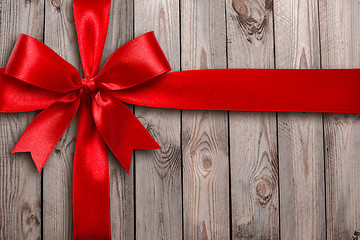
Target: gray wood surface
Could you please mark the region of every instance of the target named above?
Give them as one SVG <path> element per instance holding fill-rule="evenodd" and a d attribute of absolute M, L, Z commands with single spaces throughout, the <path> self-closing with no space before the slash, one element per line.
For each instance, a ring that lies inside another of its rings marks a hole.
<path fill-rule="evenodd" d="M 162 150 L 136 150 L 129 176 L 109 151 L 110 160 L 111 227 L 113 239 L 328 239 L 351 239 L 355 231 L 360 231 L 360 114 L 277 113 L 171 110 L 129 106 L 146 128 L 162 146 Z M 109 28 L 102 63 L 122 44 L 148 31 L 154 31 L 174 71 L 194 69 L 219 68 L 360 68 L 360 0 L 228 0 L 224 1 L 190 0 L 113 0 Z M 0 114 L 0 239 L 72 239 L 72 172 L 77 118 L 71 125 L 59 142 L 40 175 L 28 153 L 9 154 L 17 140 L 37 113 Z M 72 0 L 0 0 L 0 66 L 4 68 L 19 33 L 26 33 L 42 41 L 81 71 L 81 67 L 72 10 Z"/>
<path fill-rule="evenodd" d="M 77 118 L 75 118 L 56 146 L 52 154 L 45 165 L 43 171 L 43 227 L 43 237 L 46 239 L 71 239 L 73 235 L 72 220 L 72 174 L 75 145 Z M 80 69 L 81 64 L 79 54 L 72 9 L 72 1 L 68 0 L 60 1 L 55 0 L 51 1 L 45 1 L 45 22 L 44 43 L 77 68 Z"/>
<path fill-rule="evenodd" d="M 360 114 L 326 114 L 324 121 L 325 145 L 326 199 L 327 221 L 327 239 L 351 239 L 355 231 L 360 229 L 360 209 L 359 205 L 360 201 L 360 141 Z M 360 0 L 347 1 L 335 0 L 319 1 L 319 3 L 322 61 L 322 68 L 360 68 Z"/>
<path fill-rule="evenodd" d="M 181 114 L 180 110 L 175 110 L 155 109 L 136 106 L 135 113 L 144 126 L 160 145 L 163 148 L 159 150 L 135 150 L 135 177 L 136 199 L 136 239 L 182 239 L 182 213 L 181 154 Z M 134 7 L 135 13 L 134 15 L 135 37 L 149 31 L 154 30 L 158 40 L 174 71 L 180 70 L 180 37 L 179 2 L 175 0 L 173 1 L 161 0 L 134 0 Z"/>
<path fill-rule="evenodd" d="M 279 160 L 280 206 L 280 214 L 281 238 L 286 239 L 325 239 L 326 235 L 324 158 L 323 147 L 323 121 L 321 113 L 278 113 L 278 138 Z M 276 68 L 320 68 L 320 49 L 318 7 L 318 0 L 305 1 L 297 0 L 279 0 L 274 2 L 275 49 Z"/>
<path fill-rule="evenodd" d="M 231 187 L 232 219 L 232 235 L 233 239 L 279 239 L 278 173 L 276 122 L 276 113 L 244 112 L 230 112 L 229 126 L 230 130 L 230 153 Z M 248 1 L 238 0 L 227 0 L 226 11 L 227 15 L 228 61 L 229 68 L 274 68 L 274 63 L 272 2 L 263 0 Z"/>
<path fill-rule="evenodd" d="M 10 153 L 23 132 L 34 117 L 36 113 L 16 113 L 14 114 L 1 114 L 0 117 L 0 239 L 37 239 L 41 238 L 42 219 L 41 186 L 41 176 L 38 172 L 29 154 L 25 153 L 10 154 Z M 41 41 L 43 40 L 44 1 L 40 1 L 34 2 L 7 0 L 5 1 L 0 1 L 0 67 L 5 67 L 6 64 L 19 33 L 29 34 Z"/>
<path fill-rule="evenodd" d="M 229 174 L 228 139 L 228 114 L 224 111 L 199 111 L 183 110 L 182 121 L 183 180 L 183 195 L 184 239 L 229 239 L 230 235 Z M 225 1 L 194 0 L 196 1 L 181 0 L 181 60 L 182 70 L 216 68 L 226 68 L 226 36 Z"/>

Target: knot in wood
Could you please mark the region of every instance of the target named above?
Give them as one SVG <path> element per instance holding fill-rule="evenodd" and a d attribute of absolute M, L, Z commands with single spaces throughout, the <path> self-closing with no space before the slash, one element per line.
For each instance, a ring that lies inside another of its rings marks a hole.
<path fill-rule="evenodd" d="M 203 168 L 207 170 L 211 168 L 212 166 L 212 160 L 211 158 L 207 156 L 207 158 L 206 156 L 203 160 Z"/>
<path fill-rule="evenodd" d="M 52 0 L 51 3 L 56 9 L 58 11 L 59 11 L 61 7 L 61 2 L 60 4 L 59 0 Z"/>
<path fill-rule="evenodd" d="M 233 0 L 232 2 L 232 6 L 235 11 L 238 15 L 238 16 L 242 18 L 246 18 L 249 17 L 249 13 L 250 11 L 247 5 L 244 0 Z"/>
<path fill-rule="evenodd" d="M 265 204 L 268 202 L 272 195 L 272 193 L 271 184 L 269 180 L 261 178 L 257 183 L 255 188 L 257 195 L 264 201 L 261 203 Z"/>

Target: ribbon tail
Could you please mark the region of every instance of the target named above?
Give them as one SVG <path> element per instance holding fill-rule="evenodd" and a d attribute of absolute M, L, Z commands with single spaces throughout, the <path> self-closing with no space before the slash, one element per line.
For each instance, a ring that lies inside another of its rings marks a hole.
<path fill-rule="evenodd" d="M 133 149 L 159 149 L 160 147 L 126 105 L 120 102 L 110 94 L 99 92 L 95 97 L 95 102 L 94 100 L 92 109 L 95 122 L 98 129 L 106 143 L 128 173 L 129 173 Z"/>
<path fill-rule="evenodd" d="M 32 121 L 19 140 L 12 151 L 12 153 L 19 152 L 30 152 L 33 159 L 39 172 L 40 173 L 48 158 L 63 134 L 71 122 L 75 115 L 79 106 L 80 99 L 75 92 L 67 95 L 45 109 Z"/>
<path fill-rule="evenodd" d="M 111 239 L 110 228 L 110 206 L 109 183 L 109 176 L 108 157 L 106 145 L 98 131 L 93 120 L 91 109 L 91 100 L 89 96 L 83 96 L 80 105 L 78 121 L 77 137 L 73 170 L 73 217 L 74 239 Z"/>

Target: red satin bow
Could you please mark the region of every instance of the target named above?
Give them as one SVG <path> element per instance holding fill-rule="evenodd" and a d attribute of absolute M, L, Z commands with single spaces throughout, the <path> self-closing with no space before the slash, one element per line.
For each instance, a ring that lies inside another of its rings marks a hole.
<path fill-rule="evenodd" d="M 30 152 L 39 171 L 40 172 L 56 144 L 78 111 L 79 115 L 73 174 L 73 219 L 75 239 L 110 239 L 110 213 L 107 145 L 128 172 L 133 149 L 157 149 L 158 145 L 132 113 L 122 102 L 146 106 L 172 108 L 220 110 L 337 112 L 360 112 L 360 70 L 283 70 L 229 69 L 189 71 L 166 73 L 170 67 L 152 32 L 142 35 L 118 49 L 108 60 L 98 74 L 98 71 L 106 36 L 110 10 L 110 0 L 73 0 L 74 14 L 85 79 L 81 78 L 77 70 L 42 43 L 26 35 L 20 35 L 6 68 L 0 70 L 0 112 L 20 112 L 44 109 L 28 127 L 14 148 L 13 152 Z"/>
<path fill-rule="evenodd" d="M 64 60 L 49 48 L 37 40 L 26 35 L 20 35 L 12 53 L 6 68 L 3 74 L 17 79 L 9 79 L 6 83 L 11 81 L 15 84 L 28 84 L 39 88 L 34 88 L 37 95 L 39 90 L 50 95 L 46 97 L 27 101 L 28 106 L 18 105 L 24 109 L 17 108 L 17 100 L 12 104 L 6 104 L 5 106 L 17 111 L 25 111 L 34 110 L 46 107 L 32 122 L 26 130 L 14 148 L 13 152 L 30 152 L 39 171 L 40 172 L 54 148 L 74 117 L 80 106 L 79 119 L 87 118 L 87 123 L 83 125 L 83 120 L 79 120 L 79 129 L 86 128 L 84 133 L 98 128 L 100 135 L 96 137 L 103 139 L 127 171 L 129 171 L 133 149 L 158 149 L 158 145 L 132 113 L 114 94 L 118 91 L 130 88 L 169 71 L 170 67 L 152 31 L 135 39 L 120 48 L 111 56 L 97 75 L 89 72 L 82 79 L 77 70 L 70 64 Z M 32 97 L 32 92 L 21 94 L 17 92 L 13 95 Z M 85 144 L 77 139 L 81 146 Z M 10 94 L 5 94 L 8 100 Z M 83 135 L 77 135 L 81 139 Z M 145 49 L 146 55 L 142 54 Z M 96 151 L 91 153 L 96 155 Z"/>
<path fill-rule="evenodd" d="M 22 111 L 34 110 L 38 108 L 46 107 L 30 124 L 17 143 L 12 152 L 30 152 L 39 172 L 40 172 L 55 146 L 73 119 L 79 108 L 78 131 L 75 155 L 73 185 L 74 223 L 74 231 L 76 236 L 83 236 L 82 232 L 86 232 L 87 236 L 97 236 L 98 222 L 90 220 L 92 213 L 97 219 L 99 215 L 109 214 L 109 209 L 103 210 L 109 201 L 109 187 L 107 145 L 128 172 L 130 168 L 132 151 L 136 149 L 155 149 L 160 148 L 147 131 L 127 107 L 113 95 L 114 91 L 130 88 L 170 70 L 170 67 L 155 38 L 154 34 L 150 32 L 135 39 L 118 49 L 109 59 L 99 73 L 84 67 L 85 78 L 81 78 L 77 70 L 46 46 L 35 39 L 25 35 L 20 35 L 14 49 L 4 73 L 17 79 L 9 79 L 6 83 L 10 82 L 20 85 L 25 83 L 36 87 L 34 94 L 39 94 L 38 90 L 50 96 L 26 102 L 31 106 L 19 105 L 25 109 L 16 109 L 15 105 L 6 104 L 11 110 Z M 21 94 L 15 91 L 14 95 L 32 97 L 32 92 Z M 109 220 L 110 216 L 104 216 L 104 220 Z M 146 58 L 142 52 L 146 49 Z M 10 94 L 4 94 L 9 99 Z M 86 227 L 84 223 L 90 223 Z M 17 88 L 8 89 L 12 91 Z"/>
<path fill-rule="evenodd" d="M 30 124 L 17 143 L 12 152 L 30 152 L 39 172 L 79 109 L 78 127 L 73 174 L 73 208 L 74 238 L 79 239 L 110 239 L 110 218 L 109 185 L 107 145 L 128 172 L 130 168 L 132 149 L 155 149 L 160 148 L 143 126 L 126 106 L 113 95 L 114 92 L 130 88 L 170 70 L 170 67 L 152 31 L 133 40 L 120 48 L 109 58 L 99 73 L 98 72 L 107 30 L 110 7 L 110 1 L 78 1 L 74 0 L 74 14 L 85 78 L 81 78 L 78 71 L 49 48 L 35 39 L 25 35 L 20 35 L 12 53 L 6 68 L 1 75 L 1 93 L 0 111 L 5 112 L 31 111 L 45 108 Z M 92 11 L 99 8 L 102 11 Z"/>

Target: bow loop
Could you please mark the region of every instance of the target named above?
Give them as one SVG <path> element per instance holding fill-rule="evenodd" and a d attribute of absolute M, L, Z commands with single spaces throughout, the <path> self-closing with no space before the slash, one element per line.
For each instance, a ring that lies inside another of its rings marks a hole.
<path fill-rule="evenodd" d="M 104 65 L 95 81 L 99 88 L 110 90 L 119 90 L 129 88 L 144 82 L 150 79 L 158 76 L 171 70 L 171 68 L 153 32 L 148 32 L 134 39 L 121 47 L 112 54 Z"/>
<path fill-rule="evenodd" d="M 67 62 L 51 49 L 36 39 L 21 33 L 16 43 L 4 72 L 6 74 L 34 86 L 53 91 L 63 93 L 69 92 L 78 89 L 81 85 L 81 79 L 77 69 Z"/>
<path fill-rule="evenodd" d="M 66 94 L 60 93 L 51 91 L 33 86 L 5 74 L 4 73 L 4 69 L 0 69 L 0 112 L 21 112 L 32 111 L 46 108 L 60 98 Z"/>

